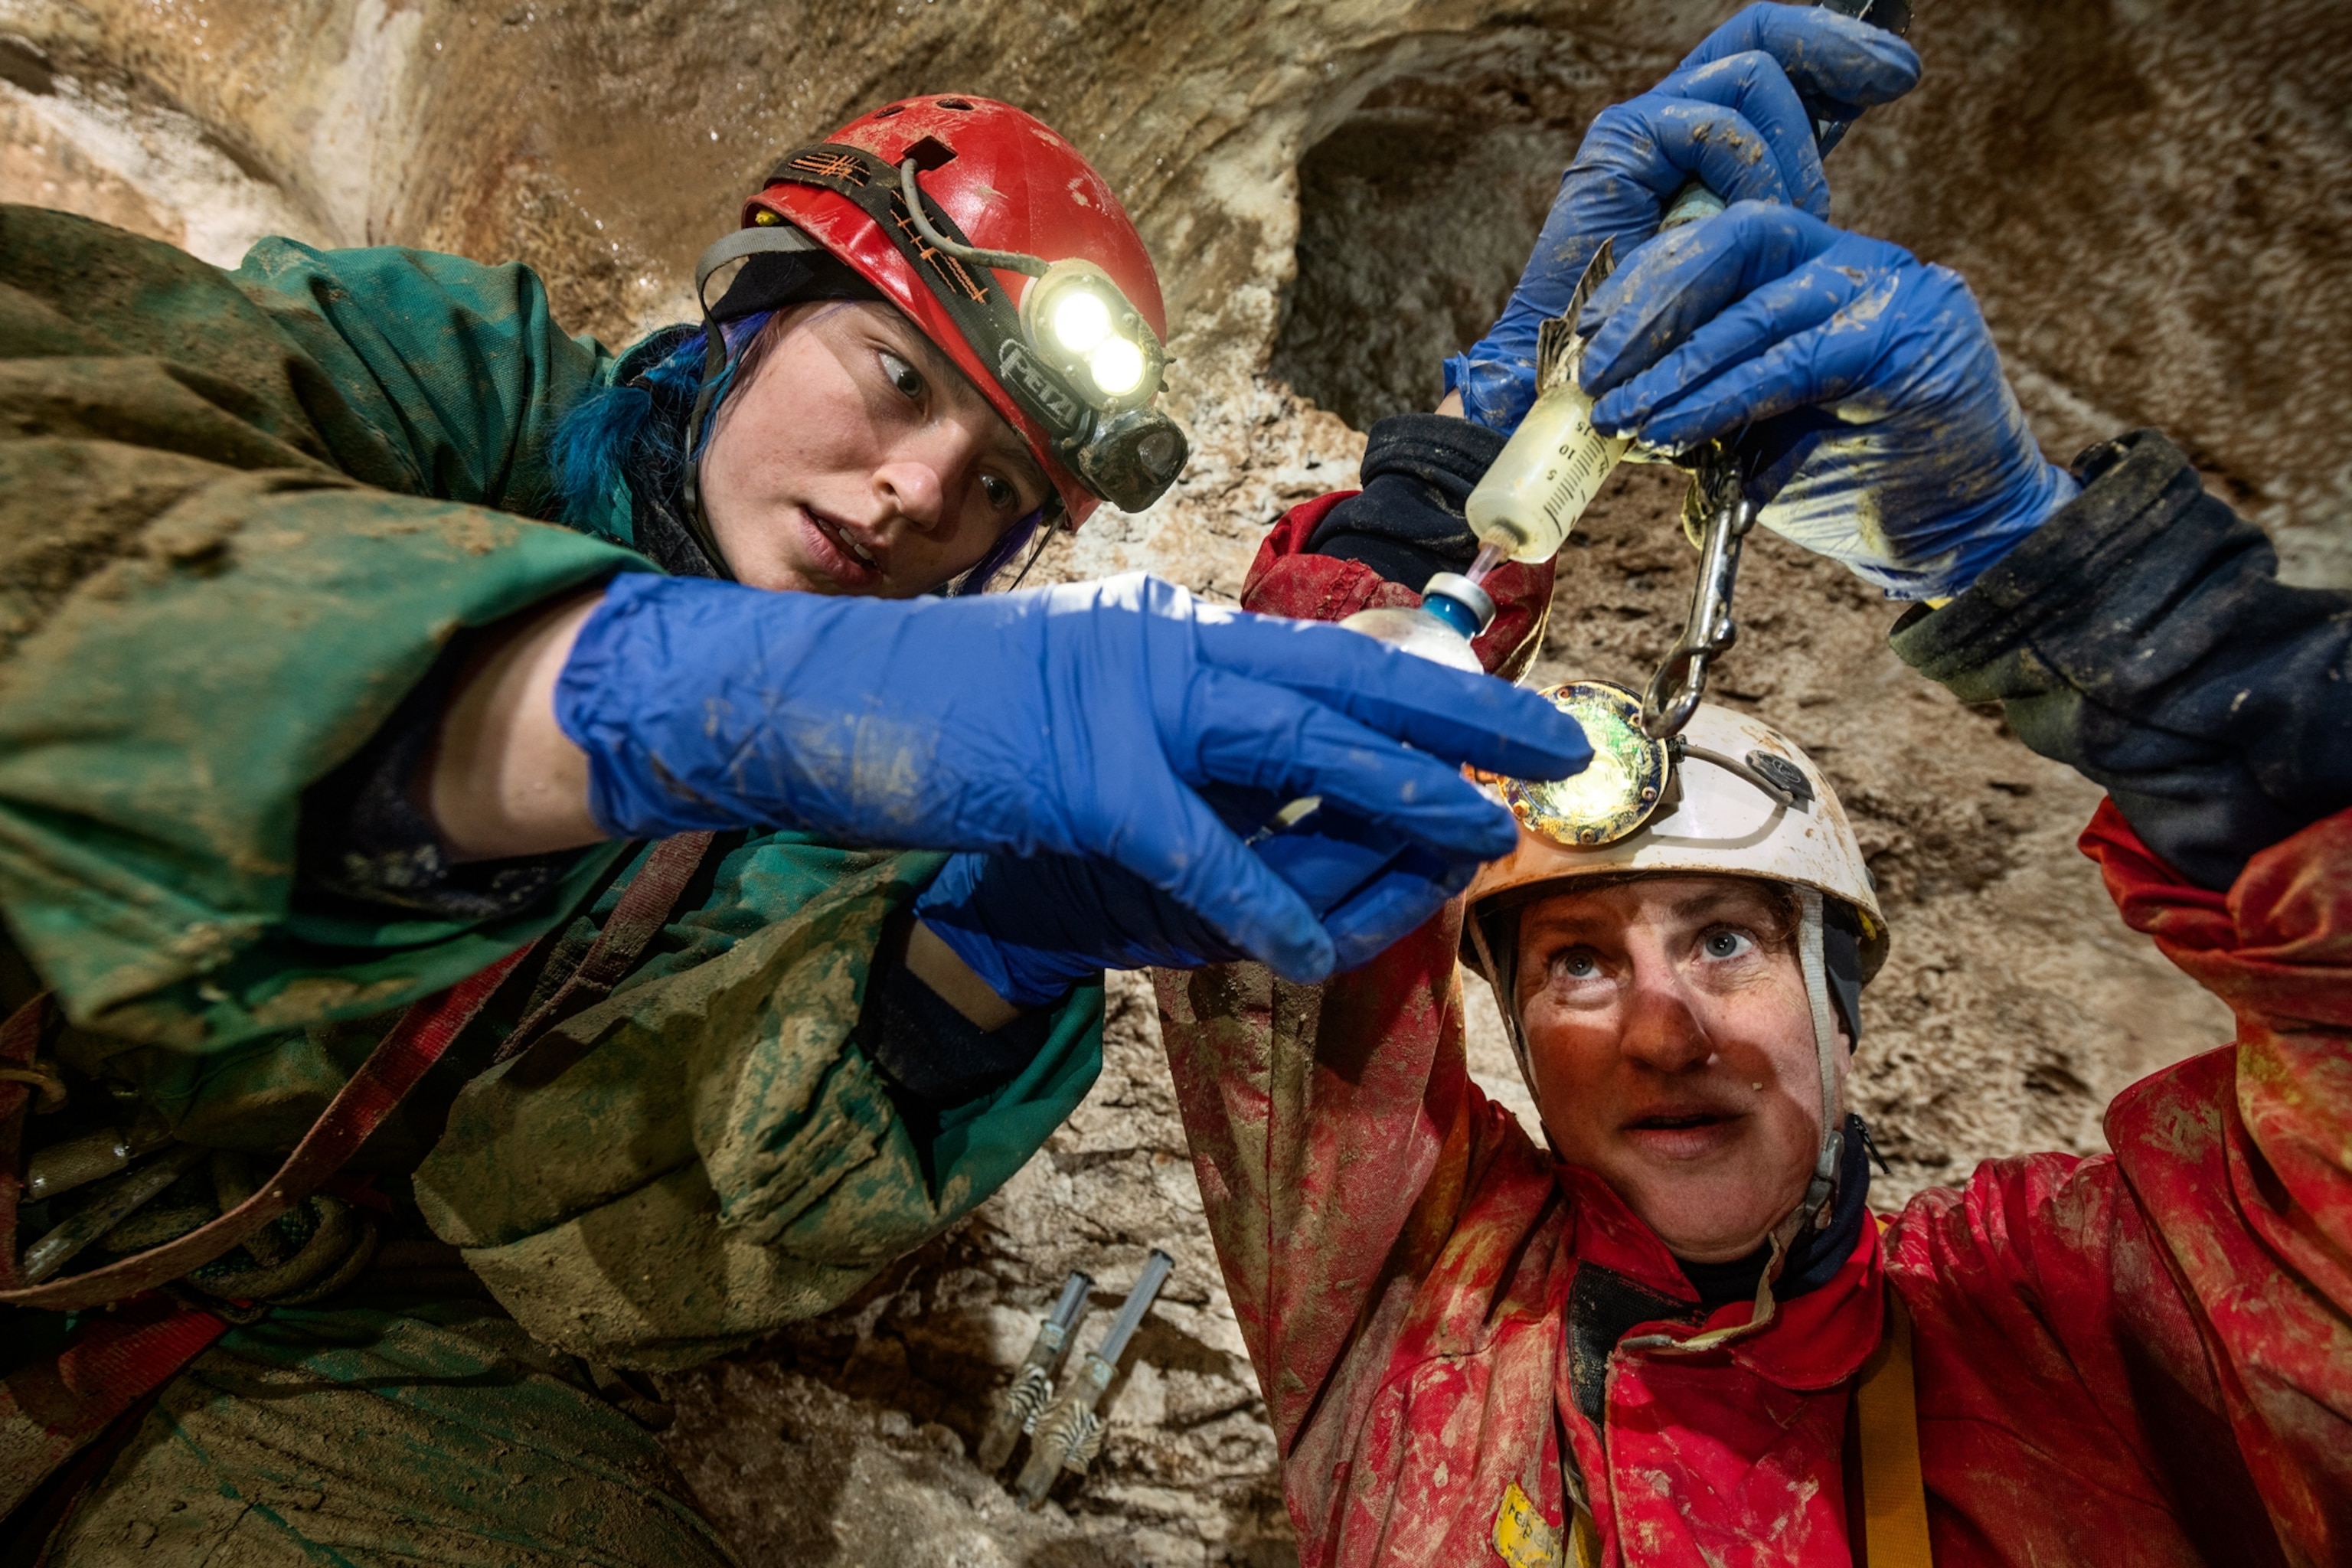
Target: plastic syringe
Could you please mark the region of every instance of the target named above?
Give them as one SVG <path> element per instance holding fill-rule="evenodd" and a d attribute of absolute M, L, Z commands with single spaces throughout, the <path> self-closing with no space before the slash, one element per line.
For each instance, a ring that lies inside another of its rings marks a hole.
<path fill-rule="evenodd" d="M 1561 318 L 1544 323 L 1538 359 L 1538 395 L 1530 411 L 1466 501 L 1465 519 L 1482 547 L 1466 576 L 1475 585 L 1505 560 L 1536 564 L 1556 556 L 1577 521 L 1633 444 L 1629 437 L 1603 435 L 1590 417 L 1596 400 L 1584 393 L 1578 376 L 1584 340 L 1574 335 L 1574 324 L 1585 303 L 1613 267 L 1612 248 L 1606 241 L 1595 254 Z M 1817 4 L 1901 36 L 1908 31 L 1912 8 L 1907 0 L 1816 0 Z M 1725 202 L 1694 178 L 1667 204 L 1659 232 L 1720 213 Z M 1814 122 L 1816 143 L 1823 156 L 1836 145 L 1853 121 L 1822 117 Z"/>
<path fill-rule="evenodd" d="M 1591 423 L 1595 402 L 1577 378 L 1584 344 L 1572 329 L 1585 303 L 1613 268 L 1613 246 L 1605 240 L 1595 253 L 1561 317 L 1543 323 L 1537 397 L 1529 412 L 1465 502 L 1465 518 L 1481 548 L 1466 577 L 1475 584 L 1505 560 L 1536 564 L 1556 556 L 1573 527 L 1631 446 L 1630 437 L 1603 435 Z"/>

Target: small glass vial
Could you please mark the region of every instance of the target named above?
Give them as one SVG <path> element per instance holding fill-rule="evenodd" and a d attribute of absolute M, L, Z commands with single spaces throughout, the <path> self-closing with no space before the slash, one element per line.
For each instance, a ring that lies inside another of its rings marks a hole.
<path fill-rule="evenodd" d="M 1432 577 L 1423 590 L 1423 603 L 1420 608 L 1387 607 L 1363 610 L 1339 624 L 1425 659 L 1472 673 L 1485 673 L 1471 641 L 1492 623 L 1496 610 L 1492 599 L 1480 586 L 1456 573 L 1439 573 Z"/>

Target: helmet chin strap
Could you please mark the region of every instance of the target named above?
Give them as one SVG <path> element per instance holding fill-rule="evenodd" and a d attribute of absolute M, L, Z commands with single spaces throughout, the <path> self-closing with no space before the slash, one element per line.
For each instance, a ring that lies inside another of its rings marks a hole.
<path fill-rule="evenodd" d="M 1806 1194 L 1797 1212 L 1806 1217 L 1817 1214 L 1831 1196 L 1841 1166 L 1843 1135 L 1839 1090 L 1841 1081 L 1840 1044 L 1826 968 L 1822 895 L 1814 889 L 1800 888 L 1801 915 L 1799 954 L 1812 1019 L 1821 1100 L 1822 1142 Z"/>
<path fill-rule="evenodd" d="M 727 582 L 737 577 L 719 545 L 703 504 L 700 483 L 701 435 L 730 355 L 722 324 L 714 319 L 707 290 L 710 277 L 721 267 L 761 254 L 822 252 L 823 247 L 813 237 L 793 226 L 761 226 L 742 227 L 712 243 L 698 258 L 695 275 L 695 296 L 700 310 L 705 342 L 705 366 L 686 431 L 680 498 L 683 521 L 712 566 Z"/>

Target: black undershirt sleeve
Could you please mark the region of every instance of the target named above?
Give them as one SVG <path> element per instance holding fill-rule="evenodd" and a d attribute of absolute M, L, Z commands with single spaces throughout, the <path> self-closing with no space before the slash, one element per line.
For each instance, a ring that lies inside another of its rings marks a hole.
<path fill-rule="evenodd" d="M 1465 571 L 1476 555 L 1476 543 L 1464 515 L 1467 498 L 1504 447 L 1506 437 L 1464 419 L 1429 414 L 1407 414 L 1382 419 L 1372 426 L 1361 468 L 1362 491 L 1337 504 L 1317 527 L 1307 546 L 1312 553 L 1360 562 L 1383 577 L 1418 592 L 1439 571 Z"/>
<path fill-rule="evenodd" d="M 383 918 L 388 912 L 463 922 L 491 921 L 519 913 L 552 890 L 577 859 L 578 851 L 482 862 L 452 863 L 415 789 L 435 744 L 450 689 L 473 645 L 469 637 L 459 637 L 360 751 L 303 793 L 298 822 L 294 902 L 310 912 Z"/>
<path fill-rule="evenodd" d="M 1892 645 L 1900 656 L 1968 700 L 2002 700 L 2011 727 L 2028 745 L 2100 783 L 2148 847 L 2199 886 L 2226 889 L 2253 854 L 2352 805 L 2352 594 L 2282 585 L 2268 538 L 2203 489 L 2193 465 L 2160 433 L 2142 430 L 2092 448 L 2076 464 L 2084 492 L 1943 609 L 1916 608 L 1895 626 Z"/>
<path fill-rule="evenodd" d="M 997 1030 L 982 1030 L 893 957 L 877 960 L 856 1038 L 866 1057 L 882 1072 L 893 1100 L 919 1146 L 927 1149 L 942 1113 L 979 1099 L 1010 1082 L 1028 1066 L 1051 1036 L 1057 1015 L 1051 1006 L 1026 1011 Z"/>

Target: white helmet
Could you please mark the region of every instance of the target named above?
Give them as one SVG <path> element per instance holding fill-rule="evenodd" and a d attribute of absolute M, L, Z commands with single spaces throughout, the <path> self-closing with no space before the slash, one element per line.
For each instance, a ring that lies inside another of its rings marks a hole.
<path fill-rule="evenodd" d="M 1840 1074 L 1832 967 L 1845 971 L 1853 990 L 1877 972 L 1888 950 L 1886 927 L 1864 858 L 1837 798 L 1815 763 L 1782 734 L 1758 719 L 1711 704 L 1699 705 L 1681 735 L 1661 742 L 1643 731 L 1638 697 L 1611 683 L 1578 680 L 1543 693 L 1582 726 L 1595 755 L 1585 772 L 1562 782 L 1532 784 L 1490 776 L 1482 777 L 1519 818 L 1519 841 L 1512 854 L 1484 867 L 1466 891 L 1465 960 L 1493 985 L 1531 1093 L 1536 1092 L 1514 1001 L 1513 952 L 1496 952 L 1485 917 L 1527 901 L 1547 887 L 1591 878 L 1675 873 L 1740 876 L 1784 884 L 1797 889 L 1801 910 L 1798 953 L 1812 1010 L 1821 1082 L 1824 1143 L 1805 1208 L 1818 1207 L 1836 1176 L 1843 1131 L 1836 1102 Z M 1848 942 L 1854 950 L 1833 965 L 1827 946 Z"/>

